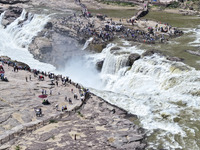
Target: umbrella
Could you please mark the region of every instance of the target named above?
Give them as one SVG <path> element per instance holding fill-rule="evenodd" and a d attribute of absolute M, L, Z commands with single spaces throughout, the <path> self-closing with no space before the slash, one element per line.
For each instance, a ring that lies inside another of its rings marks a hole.
<path fill-rule="evenodd" d="M 37 97 L 42 98 L 46 98 L 48 96 L 46 95 L 42 94 L 44 95 L 40 95 Z"/>

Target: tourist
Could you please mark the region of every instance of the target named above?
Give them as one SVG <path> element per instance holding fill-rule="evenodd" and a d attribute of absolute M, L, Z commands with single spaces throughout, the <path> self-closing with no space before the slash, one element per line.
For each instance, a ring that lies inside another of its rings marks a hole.
<path fill-rule="evenodd" d="M 42 89 L 42 95 L 44 95 L 44 89 Z"/>
<path fill-rule="evenodd" d="M 78 99 L 78 97 L 76 93 L 74 93 L 74 99 Z"/>
<path fill-rule="evenodd" d="M 69 99 L 69 103 L 72 104 L 72 101 L 70 97 Z"/>
<path fill-rule="evenodd" d="M 59 107 L 57 103 L 55 106 L 56 110 L 58 110 L 58 106 Z"/>

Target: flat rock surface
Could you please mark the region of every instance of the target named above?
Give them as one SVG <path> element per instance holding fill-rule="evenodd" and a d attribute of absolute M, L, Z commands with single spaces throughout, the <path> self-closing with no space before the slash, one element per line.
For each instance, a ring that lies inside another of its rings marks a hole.
<path fill-rule="evenodd" d="M 79 90 L 72 85 L 68 83 L 66 86 L 62 85 L 61 80 L 58 81 L 58 86 L 51 85 L 51 80 L 47 77 L 45 77 L 44 81 L 38 81 L 38 77 L 34 77 L 33 73 L 27 71 L 21 70 L 14 72 L 12 67 L 5 64 L 4 66 L 5 72 L 5 76 L 8 78 L 9 82 L 5 82 L 0 80 L 0 136 L 3 135 L 5 131 L 11 130 L 12 128 L 25 123 L 38 120 L 43 120 L 57 114 L 61 113 L 61 107 L 67 106 L 69 111 L 75 107 L 81 105 L 80 95 L 78 95 L 78 100 L 74 100 L 74 93 L 79 93 Z M 43 105 L 42 103 L 44 99 L 39 97 L 39 95 L 42 95 L 42 90 L 46 91 L 48 101 L 52 104 L 48 105 Z M 39 107 L 42 109 L 43 115 L 42 117 L 36 117 L 34 109 Z M 72 104 L 65 100 L 65 97 L 72 99 Z M 58 111 L 55 108 L 56 103 L 59 106 Z M 26 77 L 28 78 L 28 82 L 26 82 Z M 52 95 L 50 95 L 50 90 L 52 91 Z M 71 89 L 74 89 L 72 94 Z M 31 75 L 31 80 L 29 79 Z"/>
<path fill-rule="evenodd" d="M 92 94 L 91 94 L 89 99 L 85 101 L 80 109 L 75 112 L 66 115 L 60 119 L 53 120 L 46 125 L 39 128 L 22 136 L 19 136 L 0 146 L 0 149 L 15 149 L 17 148 L 29 150 L 33 150 L 50 149 L 54 150 L 79 149 L 94 149 L 96 150 L 109 149 L 113 150 L 118 149 L 144 149 L 146 145 L 143 143 L 144 137 L 144 133 L 141 133 L 141 130 L 129 120 L 124 118 L 127 118 L 126 112 L 116 107 L 109 104 L 102 99 Z M 59 82 L 58 87 L 49 85 L 50 81 L 46 76 L 45 81 L 39 81 L 38 78 L 33 77 L 33 74 L 27 71 L 18 70 L 18 72 L 14 72 L 12 67 L 8 67 L 5 63 L 4 68 L 6 73 L 5 74 L 8 78 L 9 82 L 0 81 L 0 104 L 4 106 L 0 108 L 1 118 L 0 130 L 2 135 L 13 128 L 17 128 L 26 123 L 36 122 L 49 117 L 54 114 L 55 115 L 61 112 L 54 109 L 55 104 L 62 106 L 66 105 L 70 111 L 75 107 L 80 106 L 81 102 L 78 94 L 78 100 L 74 100 L 71 90 L 73 87 L 73 92 L 79 92 L 73 85 L 69 84 L 65 87 Z M 48 99 L 52 104 L 47 106 L 42 105 L 42 100 L 38 97 L 41 93 L 42 89 L 46 90 L 48 95 Z M 41 107 L 43 111 L 44 116 L 40 117 L 35 117 L 34 107 Z M 72 98 L 73 104 L 70 104 L 65 100 L 65 96 Z M 52 95 L 49 95 L 50 88 L 52 91 Z M 28 82 L 24 79 L 28 77 Z M 31 74 L 31 81 L 29 78 Z"/>
<path fill-rule="evenodd" d="M 118 150 L 131 149 L 144 149 L 146 145 L 141 143 L 144 137 L 143 135 L 138 133 L 138 129 L 133 123 L 126 119 L 124 119 L 125 114 L 120 116 L 112 112 L 113 108 L 118 114 L 121 110 L 109 105 L 102 100 L 95 96 L 92 96 L 80 110 L 75 113 L 75 114 L 67 116 L 56 122 L 47 125 L 31 133 L 19 138 L 12 146 L 13 150 L 17 146 L 27 150 L 44 149 L 64 150 L 69 149 L 90 149 L 99 150 L 108 149 L 113 150 L 120 149 Z M 99 104 L 103 102 L 100 106 Z M 9 145 L 9 143 L 6 144 Z"/>

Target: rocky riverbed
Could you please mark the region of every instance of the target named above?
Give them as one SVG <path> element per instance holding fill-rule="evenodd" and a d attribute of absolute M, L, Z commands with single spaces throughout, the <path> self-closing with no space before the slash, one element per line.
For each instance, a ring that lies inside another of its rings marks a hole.
<path fill-rule="evenodd" d="M 164 42 L 168 41 L 172 37 L 183 35 L 182 31 L 167 24 L 157 22 L 148 20 L 143 20 L 141 19 L 135 20 L 131 23 L 129 19 L 110 18 L 103 15 L 93 14 L 93 16 L 86 16 L 80 11 L 83 9 L 81 4 L 84 4 L 84 7 L 92 8 L 88 1 L 80 1 L 83 3 L 79 3 L 69 0 L 67 3 L 62 1 L 13 1 L 8 4 L 10 5 L 2 3 L 2 13 L 5 9 L 7 11 L 2 19 L 2 23 L 5 27 L 15 20 L 22 13 L 22 8 L 26 8 L 28 10 L 32 9 L 33 10 L 40 6 L 42 11 L 43 8 L 51 12 L 52 10 L 64 13 L 61 15 L 52 15 L 44 29 L 34 38 L 32 42 L 29 46 L 29 50 L 33 55 L 37 59 L 43 62 L 51 63 L 57 67 L 65 62 L 71 55 L 73 52 L 73 55 L 82 55 L 81 51 L 77 52 L 90 37 L 94 37 L 93 38 L 88 45 L 90 49 L 99 52 L 101 52 L 104 47 L 111 41 L 123 38 L 124 39 L 141 43 L 153 44 L 159 42 Z M 19 22 L 22 26 L 26 19 Z M 99 7 L 94 1 L 94 4 L 98 9 Z M 45 12 L 39 11 L 37 12 L 43 13 L 47 13 L 43 10 Z M 69 13 L 69 9 L 74 10 Z M 58 57 L 60 59 L 54 59 Z M 100 5 L 104 6 L 103 4 Z M 28 18 L 28 11 L 27 14 Z"/>
<path fill-rule="evenodd" d="M 66 147 L 73 149 L 79 148 L 88 149 L 118 149 L 145 149 L 145 130 L 134 125 L 132 121 L 137 119 L 137 116 L 128 115 L 127 112 L 109 104 L 100 98 L 92 94 L 90 98 L 84 104 L 80 100 L 73 100 L 72 104 L 65 100 L 66 95 L 69 98 L 74 96 L 71 91 L 72 87 L 77 94 L 78 90 L 74 85 L 70 84 L 66 86 L 61 85 L 61 81 L 58 81 L 60 86 L 52 86 L 50 78 L 44 81 L 38 81 L 38 76 L 34 77 L 32 73 L 25 71 L 14 72 L 13 68 L 5 65 L 6 75 L 10 82 L 0 82 L 1 86 L 1 121 L 0 131 L 1 137 L 1 145 L 0 149 L 14 149 L 19 147 L 26 149 L 66 149 Z M 63 1 L 42 1 L 20 1 L 10 0 L 8 5 L 7 1 L 2 2 L 2 7 L 1 12 L 6 11 L 2 21 L 5 28 L 18 17 L 19 17 L 24 7 L 28 10 L 38 7 L 43 7 L 56 11 L 62 11 L 62 15 L 52 15 L 45 27 L 33 40 L 29 46 L 29 50 L 35 58 L 41 61 L 51 63 L 57 67 L 73 55 L 83 55 L 82 51 L 78 51 L 90 37 L 93 37 L 89 44 L 89 48 L 100 52 L 104 48 L 106 44 L 114 40 L 123 39 L 141 43 L 153 44 L 159 42 L 165 42 L 174 37 L 182 35 L 181 31 L 169 25 L 153 21 L 140 19 L 133 22 L 133 24 L 128 20 L 123 19 L 106 17 L 102 19 L 95 15 L 92 17 L 83 17 L 80 6 L 72 1 L 63 2 Z M 51 106 L 46 106 L 42 105 L 42 99 L 37 98 L 44 88 L 49 95 L 47 99 L 51 102 Z M 135 60 L 139 59 L 144 56 L 133 54 L 129 58 L 127 66 L 131 66 Z M 36 117 L 33 109 L 37 107 L 41 107 L 45 115 L 41 118 Z M 88 6 L 92 2 L 95 7 L 101 7 L 97 2 L 89 1 L 82 1 Z M 68 106 L 68 112 L 60 112 L 62 106 Z M 174 57 L 167 58 L 173 61 L 182 61 L 181 59 Z M 151 55 L 158 52 L 152 51 L 148 51 L 145 55 Z M 57 103 L 60 107 L 59 112 L 54 108 Z M 26 19 L 18 23 L 22 27 Z M 99 70 L 102 68 L 103 61 L 99 63 Z M 44 10 L 40 10 L 39 13 L 45 12 Z M 69 8 L 73 10 L 69 14 Z M 54 93 L 50 96 L 50 90 Z M 74 111 L 76 107 L 80 108 Z M 117 49 L 112 50 L 117 52 Z"/>

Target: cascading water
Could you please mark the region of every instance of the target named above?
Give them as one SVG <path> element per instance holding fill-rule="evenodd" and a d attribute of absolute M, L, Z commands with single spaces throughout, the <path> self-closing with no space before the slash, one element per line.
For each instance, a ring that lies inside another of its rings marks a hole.
<path fill-rule="evenodd" d="M 90 37 L 85 43 L 82 49 L 83 50 L 85 50 L 91 42 L 93 39 L 93 37 Z"/>
<path fill-rule="evenodd" d="M 190 149 L 199 149 L 200 147 L 199 142 L 195 140 L 200 136 L 199 131 L 199 125 L 200 99 L 199 95 L 200 91 L 200 72 L 180 62 L 171 62 L 164 57 L 156 54 L 152 56 L 147 56 L 135 61 L 132 67 L 126 67 L 125 63 L 128 57 L 128 52 L 141 54 L 143 52 L 135 47 L 131 47 L 121 48 L 121 50 L 117 50 L 118 55 L 112 54 L 114 53 L 109 50 L 116 45 L 110 45 L 100 54 L 90 55 L 91 58 L 96 59 L 102 58 L 104 54 L 104 62 L 101 73 L 101 79 L 105 86 L 103 91 L 92 89 L 92 92 L 103 98 L 109 102 L 123 108 L 129 112 L 135 114 L 139 117 L 140 123 L 145 129 L 148 129 L 149 141 L 149 149 L 152 148 L 159 149 L 157 148 L 173 149 L 177 148 Z"/>
<path fill-rule="evenodd" d="M 200 46 L 199 42 L 200 44 L 200 24 L 195 30 L 194 28 L 192 32 L 196 33 L 195 34 L 195 38 L 197 38 L 193 41 L 188 44 L 190 44 L 194 46 Z"/>
<path fill-rule="evenodd" d="M 0 30 L 1 35 L 0 38 L 0 55 L 4 55 L 10 57 L 11 59 L 21 61 L 27 64 L 32 68 L 39 69 L 46 71 L 50 71 L 55 70 L 55 69 L 56 68 L 49 64 L 43 63 L 38 61 L 33 58 L 32 54 L 30 54 L 28 50 L 28 46 L 32 41 L 33 38 L 42 30 L 49 19 L 49 17 L 48 16 L 40 15 L 34 15 L 23 10 L 23 11 L 19 17 L 13 22 L 5 28 L 1 25 Z M 3 17 L 4 17 L 4 13 L 2 13 L 0 19 L 1 22 Z"/>
<path fill-rule="evenodd" d="M 74 57 L 70 60 L 68 60 L 65 70 L 61 70 L 62 73 L 71 77 L 74 81 L 82 83 L 84 86 L 93 87 L 92 92 L 103 98 L 109 102 L 125 109 L 129 112 L 137 115 L 142 126 L 148 130 L 148 148 L 159 149 L 173 149 L 177 148 L 186 149 L 192 149 L 196 150 L 200 149 L 200 135 L 199 131 L 200 115 L 200 72 L 182 63 L 172 62 L 168 60 L 163 56 L 157 55 L 143 57 L 134 62 L 133 66 L 129 67 L 126 64 L 128 57 L 130 53 L 136 53 L 141 55 L 144 51 L 130 46 L 129 42 L 124 42 L 127 47 L 121 47 L 121 49 L 116 51 L 110 50 L 117 44 L 110 44 L 99 54 L 93 54 L 84 56 L 80 59 L 79 57 Z M 10 57 L 13 59 L 25 62 L 32 68 L 50 71 L 55 69 L 54 67 L 48 64 L 42 63 L 34 59 L 32 55 L 28 51 L 28 46 L 31 42 L 34 36 L 36 36 L 38 32 L 42 30 L 49 18 L 48 16 L 27 14 L 24 10 L 19 18 L 18 18 L 4 29 L 2 25 L 0 29 L 1 34 L 0 39 L 0 55 L 5 55 Z M 93 65 L 100 60 L 104 60 L 104 62 L 101 73 L 97 72 Z M 90 38 L 83 48 L 84 49 L 89 45 Z M 0 17 L 0 23 L 4 15 L 3 12 Z"/>

